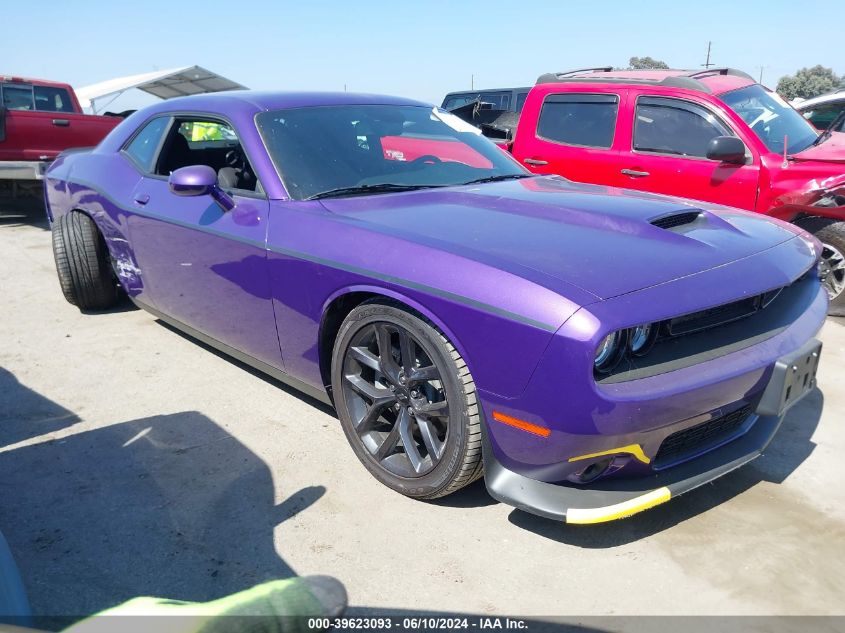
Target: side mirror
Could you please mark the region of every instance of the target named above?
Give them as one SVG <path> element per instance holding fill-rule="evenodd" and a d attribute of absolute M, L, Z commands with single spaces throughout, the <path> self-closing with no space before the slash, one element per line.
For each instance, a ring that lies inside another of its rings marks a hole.
<path fill-rule="evenodd" d="M 744 144 L 739 138 L 731 136 L 720 136 L 711 139 L 708 145 L 706 156 L 708 159 L 733 164 L 744 164 L 746 159 L 746 149 Z"/>
<path fill-rule="evenodd" d="M 0 142 L 5 141 L 6 137 L 6 119 L 7 109 L 0 104 Z"/>
<path fill-rule="evenodd" d="M 216 171 L 207 165 L 194 165 L 177 169 L 170 174 L 168 181 L 171 192 L 177 196 L 190 197 L 211 195 L 227 212 L 235 207 L 235 202 L 230 196 L 220 189 Z"/>

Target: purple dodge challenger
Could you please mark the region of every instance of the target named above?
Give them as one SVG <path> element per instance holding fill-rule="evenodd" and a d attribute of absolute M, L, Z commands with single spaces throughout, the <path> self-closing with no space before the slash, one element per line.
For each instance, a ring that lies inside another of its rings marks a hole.
<path fill-rule="evenodd" d="M 635 514 L 725 474 L 758 456 L 774 436 L 786 409 L 813 388 L 821 345 L 814 337 L 824 321 L 828 301 L 817 276 L 818 243 L 798 228 L 757 215 L 665 197 L 573 183 L 558 177 L 533 176 L 469 125 L 430 105 L 400 98 L 347 94 L 233 92 L 167 100 L 131 115 L 94 149 L 66 152 L 53 163 L 45 180 L 58 277 L 66 299 L 84 311 L 109 308 L 123 291 L 141 308 L 237 359 L 334 406 L 354 453 L 379 482 L 419 500 L 446 496 L 482 476 L 494 498 L 542 516 L 574 523 L 596 523 Z"/>

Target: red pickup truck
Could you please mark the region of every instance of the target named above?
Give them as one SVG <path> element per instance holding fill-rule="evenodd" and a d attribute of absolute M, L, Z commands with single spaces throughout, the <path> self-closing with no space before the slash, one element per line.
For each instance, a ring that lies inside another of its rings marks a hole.
<path fill-rule="evenodd" d="M 504 145 L 520 163 L 537 173 L 558 174 L 572 180 L 683 197 L 755 211 L 798 224 L 815 235 L 824 245 L 819 269 L 831 299 L 831 314 L 845 315 L 845 132 L 818 132 L 784 100 L 741 71 L 726 68 L 701 71 L 659 70 L 615 71 L 608 67 L 542 75 L 527 97 L 515 130 L 509 130 L 510 139 Z"/>
<path fill-rule="evenodd" d="M 73 89 L 68 84 L 0 75 L 0 179 L 23 180 L 40 180 L 48 164 L 61 152 L 70 148 L 97 145 L 122 119 L 118 117 L 89 115 L 83 113 Z"/>

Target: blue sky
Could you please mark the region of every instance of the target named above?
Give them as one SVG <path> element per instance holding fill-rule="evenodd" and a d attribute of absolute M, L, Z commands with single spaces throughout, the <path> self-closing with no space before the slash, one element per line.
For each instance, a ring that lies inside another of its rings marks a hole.
<path fill-rule="evenodd" d="M 284 0 L 205 1 L 149 0 L 138 2 L 79 0 L 41 0 L 37 2 L 6 0 L 2 11 L 4 27 L 0 41 L 0 73 L 67 81 L 77 87 L 115 77 L 180 66 L 198 64 L 253 88 L 343 90 L 396 94 L 439 103 L 446 92 L 469 88 L 473 74 L 476 88 L 530 85 L 544 72 L 599 65 L 625 66 L 630 56 L 653 56 L 679 68 L 696 68 L 704 62 L 708 39 L 714 43 L 711 58 L 716 64 L 737 67 L 757 77 L 763 65 L 763 82 L 774 87 L 779 77 L 819 62 L 845 75 L 845 58 L 837 33 L 828 27 L 841 12 L 840 1 L 697 2 L 652 0 L 602 2 L 434 0 L 370 0 L 289 2 Z M 134 107 L 146 101 L 137 95 L 124 95 L 112 108 Z"/>

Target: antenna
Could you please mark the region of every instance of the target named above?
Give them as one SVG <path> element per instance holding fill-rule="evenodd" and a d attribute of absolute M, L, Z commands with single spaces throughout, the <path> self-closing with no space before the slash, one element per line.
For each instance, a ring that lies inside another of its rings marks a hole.
<path fill-rule="evenodd" d="M 715 63 L 711 63 L 710 60 L 711 52 L 711 48 L 712 42 L 708 40 L 707 54 L 705 63 L 701 65 L 707 69 L 711 68 L 710 67 L 715 65 Z"/>

